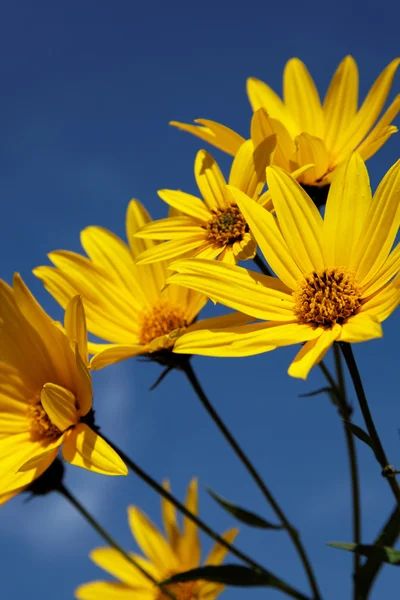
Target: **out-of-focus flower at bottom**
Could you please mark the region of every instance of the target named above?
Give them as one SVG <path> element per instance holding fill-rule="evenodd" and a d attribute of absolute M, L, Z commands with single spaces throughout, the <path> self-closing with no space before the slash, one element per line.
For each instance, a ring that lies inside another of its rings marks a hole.
<path fill-rule="evenodd" d="M 197 526 L 184 516 L 182 530 L 178 524 L 175 507 L 166 500 L 162 498 L 162 512 L 165 535 L 160 532 L 141 510 L 133 506 L 128 507 L 129 523 L 133 536 L 147 558 L 132 554 L 133 559 L 158 581 L 162 581 L 175 574 L 200 566 L 201 558 L 201 550 Z M 99 566 L 118 579 L 118 582 L 97 581 L 82 585 L 76 590 L 75 595 L 79 600 L 127 600 L 131 598 L 138 600 L 169 600 L 167 596 L 116 550 L 107 547 L 95 549 L 89 556 Z M 190 582 L 168 585 L 167 589 L 175 596 L 176 600 L 213 600 L 221 593 L 225 586 L 220 584 L 203 581 Z M 186 507 L 194 514 L 198 514 L 198 503 L 197 480 L 193 479 L 189 485 L 186 500 Z M 204 565 L 219 565 L 224 560 L 227 550 L 217 543 L 210 552 L 205 561 Z M 238 529 L 232 529 L 221 536 L 231 544 L 237 534 Z M 168 482 L 164 486 L 169 489 Z"/>

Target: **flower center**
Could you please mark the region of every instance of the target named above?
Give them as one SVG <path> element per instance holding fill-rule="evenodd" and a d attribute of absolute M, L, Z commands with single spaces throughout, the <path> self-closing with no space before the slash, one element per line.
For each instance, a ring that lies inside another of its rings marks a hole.
<path fill-rule="evenodd" d="M 209 241 L 223 245 L 226 244 L 232 244 L 236 241 L 242 240 L 244 235 L 248 230 L 247 224 L 242 214 L 237 206 L 232 206 L 227 209 L 214 211 L 214 216 L 207 224 L 205 227 L 207 232 L 207 238 Z"/>
<path fill-rule="evenodd" d="M 183 310 L 178 306 L 174 305 L 167 301 L 160 301 L 158 304 L 154 305 L 149 309 L 143 312 L 141 318 L 141 325 L 139 335 L 140 344 L 144 345 L 148 344 L 153 340 L 158 337 L 169 334 L 172 330 L 188 327 Z M 171 346 L 174 344 L 171 341 Z"/>
<path fill-rule="evenodd" d="M 341 324 L 358 311 L 361 306 L 361 293 L 355 282 L 353 273 L 343 268 L 330 268 L 318 273 L 314 272 L 301 281 L 293 295 L 296 303 L 294 309 L 295 314 L 301 322 L 314 324 L 326 328 L 330 328 L 336 323 Z"/>
<path fill-rule="evenodd" d="M 198 597 L 195 595 L 196 587 L 196 583 L 195 581 L 189 582 L 173 584 L 164 587 L 175 596 L 176 600 L 194 600 Z M 156 600 L 170 600 L 169 596 L 160 591 L 159 595 L 157 596 Z"/>
<path fill-rule="evenodd" d="M 28 407 L 28 417 L 31 423 L 31 435 L 34 440 L 44 439 L 50 442 L 56 440 L 62 433 L 50 420 L 40 401 L 30 404 Z"/>

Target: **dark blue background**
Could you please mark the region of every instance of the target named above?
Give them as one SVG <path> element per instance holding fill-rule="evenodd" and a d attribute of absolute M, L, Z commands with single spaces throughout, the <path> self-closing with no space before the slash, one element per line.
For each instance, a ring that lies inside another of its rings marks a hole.
<path fill-rule="evenodd" d="M 32 268 L 46 262 L 46 253 L 57 248 L 80 250 L 79 231 L 89 224 L 100 224 L 123 236 L 126 205 L 131 197 L 140 199 L 157 219 L 166 215 L 166 208 L 155 193 L 159 188 L 179 188 L 196 194 L 192 161 L 202 142 L 167 126 L 170 119 L 189 122 L 197 116 L 221 121 L 247 136 L 250 113 L 244 82 L 251 75 L 265 80 L 280 93 L 283 66 L 294 55 L 304 60 L 323 93 L 338 63 L 349 52 L 356 58 L 360 69 L 361 98 L 396 52 L 400 11 L 395 0 L 386 1 L 380 8 L 375 1 L 302 2 L 149 2 L 91 0 L 63 2 L 2 2 L 0 33 L 0 195 L 1 201 L 0 276 L 9 281 L 17 269 L 53 316 L 60 318 L 59 308 L 30 273 Z M 350 598 L 351 555 L 326 547 L 328 540 L 351 541 L 351 516 L 348 470 L 341 423 L 327 398 L 300 399 L 297 394 L 316 389 L 322 382 L 316 369 L 305 383 L 288 378 L 286 369 L 297 348 L 287 348 L 260 357 L 232 360 L 197 358 L 193 361 L 207 392 L 252 457 L 292 520 L 299 527 L 313 559 L 326 599 Z M 94 374 L 97 417 L 104 430 L 157 478 L 170 477 L 174 490 L 181 498 L 192 475 L 200 476 L 202 516 L 221 531 L 234 523 L 206 494 L 205 486 L 274 520 L 272 513 L 219 435 L 180 374 L 174 372 L 155 392 L 147 391 L 159 373 L 158 366 L 129 361 Z M 88 560 L 88 552 L 102 541 L 61 498 L 49 497 L 24 504 L 19 497 L 0 510 L 0 595 L 8 600 L 68 600 L 77 585 L 103 576 Z M 385 325 L 385 338 L 355 348 L 377 426 L 393 463 L 400 465 L 398 357 L 399 311 Z M 135 548 L 127 527 L 126 506 L 135 503 L 160 523 L 159 498 L 135 477 L 110 479 L 70 467 L 67 483 L 123 545 Z M 307 589 L 303 572 L 284 533 L 253 531 L 243 526 L 237 545 L 297 586 Z M 363 541 L 371 542 L 394 502 L 367 447 L 359 447 L 363 495 Z M 368 164 L 374 186 L 399 156 L 399 138 L 395 135 Z M 395 567 L 387 567 L 372 595 L 373 600 L 393 597 L 400 578 Z M 277 591 L 254 590 L 251 597 L 281 598 Z M 235 599 L 249 596 L 248 591 L 229 589 L 224 597 Z M 230 159 L 214 150 L 225 169 Z M 399 90 L 399 76 L 393 86 Z"/>

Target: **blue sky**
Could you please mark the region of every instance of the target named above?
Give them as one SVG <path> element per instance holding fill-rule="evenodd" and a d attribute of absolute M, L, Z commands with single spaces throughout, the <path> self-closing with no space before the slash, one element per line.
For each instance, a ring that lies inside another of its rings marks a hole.
<path fill-rule="evenodd" d="M 89 224 L 102 225 L 123 236 L 126 206 L 132 196 L 142 201 L 156 219 L 167 214 L 155 191 L 164 187 L 196 193 L 192 162 L 201 142 L 168 126 L 169 119 L 188 121 L 200 117 L 221 121 L 246 135 L 251 112 L 245 93 L 246 76 L 263 78 L 280 93 L 283 66 L 294 55 L 304 60 L 323 93 L 335 68 L 344 55 L 351 53 L 359 64 L 361 98 L 385 65 L 396 56 L 400 8 L 390 0 L 379 11 L 375 1 L 339 1 L 329 6 L 313 0 L 306 3 L 226 2 L 116 2 L 94 1 L 59 3 L 22 1 L 3 4 L 0 41 L 2 93 L 0 97 L 0 145 L 2 221 L 0 241 L 0 276 L 9 282 L 17 269 L 53 317 L 61 316 L 58 307 L 31 274 L 32 267 L 46 263 L 46 253 L 55 249 L 80 250 L 79 231 Z M 257 465 L 294 524 L 301 530 L 327 599 L 350 598 L 351 555 L 326 547 L 326 540 L 351 541 L 350 487 L 340 419 L 325 397 L 302 399 L 297 396 L 322 385 L 316 370 L 305 383 L 290 379 L 285 372 L 297 349 L 288 348 L 262 356 L 237 360 L 196 358 L 193 364 L 208 394 Z M 191 476 L 199 476 L 202 517 L 222 531 L 234 523 L 206 494 L 206 487 L 273 520 L 273 515 L 213 426 L 179 372 L 171 374 L 156 391 L 147 391 L 159 373 L 159 366 L 130 361 L 94 374 L 97 417 L 105 432 L 159 480 L 169 476 L 175 492 L 181 497 Z M 102 542 L 61 498 L 51 496 L 25 504 L 18 498 L 0 510 L 1 562 L 1 596 L 11 599 L 68 600 L 77 585 L 103 575 L 86 557 L 91 549 Z M 398 378 L 398 346 L 400 311 L 385 324 L 385 338 L 355 348 L 375 420 L 393 464 L 400 465 Z M 156 523 L 160 522 L 159 498 L 134 477 L 111 479 L 68 468 L 67 484 L 123 544 L 135 549 L 126 525 L 127 504 L 138 504 Z M 254 531 L 243 527 L 237 544 L 294 585 L 307 590 L 305 578 L 285 534 Z M 392 498 L 367 447 L 359 447 L 363 494 L 363 540 L 370 543 L 392 508 Z M 368 164 L 374 186 L 399 156 L 399 138 L 395 135 Z M 371 599 L 390 598 L 399 576 L 395 567 L 384 570 Z M 253 598 L 281 598 L 275 591 L 251 591 Z M 227 590 L 226 600 L 242 598 L 248 591 Z M 227 169 L 230 160 L 215 149 L 215 155 Z M 398 75 L 393 86 L 398 93 L 400 80 Z M 203 537 L 206 550 L 211 543 Z M 354 417 L 361 423 L 358 409 Z"/>

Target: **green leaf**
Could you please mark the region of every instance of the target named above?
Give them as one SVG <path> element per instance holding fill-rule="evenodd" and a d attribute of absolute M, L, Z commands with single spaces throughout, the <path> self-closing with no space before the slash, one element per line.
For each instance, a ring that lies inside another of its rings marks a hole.
<path fill-rule="evenodd" d="M 346 426 L 353 434 L 353 435 L 373 449 L 373 447 L 372 442 L 370 437 L 363 429 L 356 425 L 346 420 L 344 420 L 344 422 Z"/>
<path fill-rule="evenodd" d="M 275 587 L 283 590 L 287 588 L 282 582 L 273 575 L 267 571 L 256 570 L 248 567 L 232 564 L 213 566 L 206 566 L 197 568 L 181 573 L 177 574 L 162 582 L 163 585 L 178 583 L 182 583 L 190 581 L 203 580 L 234 586 L 249 587 L 255 587 L 259 586 L 266 587 Z"/>
<path fill-rule="evenodd" d="M 342 549 L 353 552 L 357 551 L 360 554 L 369 558 L 374 557 L 393 565 L 400 565 L 400 551 L 387 546 L 365 545 L 361 544 L 357 545 L 353 543 L 328 542 L 328 545 L 332 547 Z"/>
<path fill-rule="evenodd" d="M 217 501 L 220 506 L 221 506 L 228 512 L 237 518 L 241 522 L 253 527 L 265 529 L 282 530 L 283 526 L 274 524 L 267 521 L 262 517 L 254 513 L 240 507 L 236 506 L 222 498 L 210 489 L 208 489 L 209 494 Z"/>

